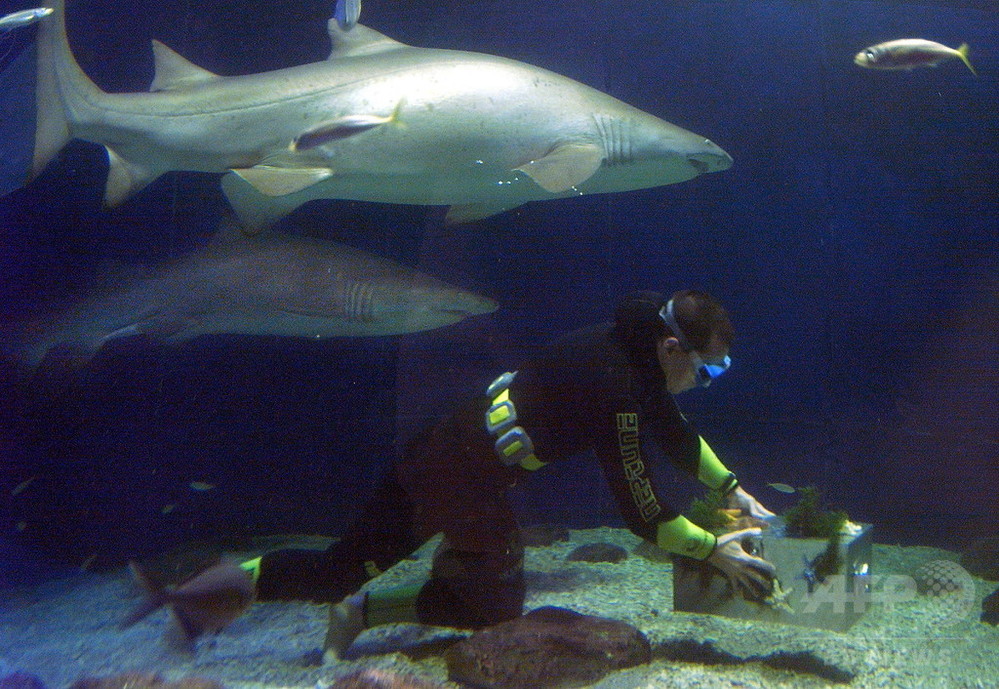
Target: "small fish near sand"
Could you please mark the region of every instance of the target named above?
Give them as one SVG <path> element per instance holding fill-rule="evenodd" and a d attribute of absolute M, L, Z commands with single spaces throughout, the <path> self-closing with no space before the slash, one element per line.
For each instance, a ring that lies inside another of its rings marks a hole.
<path fill-rule="evenodd" d="M 855 64 L 864 68 L 884 70 L 910 70 L 920 67 L 936 67 L 939 63 L 952 59 L 960 59 L 974 75 L 978 76 L 968 57 L 970 49 L 967 43 L 962 43 L 957 50 L 936 42 L 923 39 L 910 38 L 890 41 L 871 46 L 857 53 L 854 59 Z"/>
<path fill-rule="evenodd" d="M 130 627 L 161 607 L 169 606 L 187 642 L 192 643 L 204 633 L 219 631 L 230 624 L 247 610 L 255 599 L 255 587 L 251 576 L 235 563 L 223 561 L 206 569 L 175 587 L 161 587 L 154 583 L 138 563 L 132 561 L 129 565 L 136 579 L 146 592 L 147 598 L 121 625 L 122 629 Z"/>
<path fill-rule="evenodd" d="M 0 32 L 5 32 L 10 31 L 30 25 L 53 13 L 53 9 L 46 7 L 38 7 L 8 14 L 0 17 Z"/>

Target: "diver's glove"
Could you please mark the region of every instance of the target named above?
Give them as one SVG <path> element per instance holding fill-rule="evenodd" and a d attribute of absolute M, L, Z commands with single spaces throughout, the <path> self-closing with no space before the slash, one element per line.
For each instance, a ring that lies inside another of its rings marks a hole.
<path fill-rule="evenodd" d="M 741 486 L 737 485 L 734 489 L 730 491 L 726 497 L 728 507 L 734 509 L 738 509 L 749 516 L 759 519 L 768 519 L 775 516 L 775 513 L 767 509 L 752 496 L 744 490 Z"/>
<path fill-rule="evenodd" d="M 770 562 L 750 554 L 743 549 L 742 542 L 746 538 L 761 535 L 761 528 L 750 528 L 717 536 L 717 543 L 712 553 L 707 557 L 706 561 L 721 571 L 728 580 L 734 594 L 742 596 L 750 600 L 762 600 L 772 592 L 777 569 Z"/>

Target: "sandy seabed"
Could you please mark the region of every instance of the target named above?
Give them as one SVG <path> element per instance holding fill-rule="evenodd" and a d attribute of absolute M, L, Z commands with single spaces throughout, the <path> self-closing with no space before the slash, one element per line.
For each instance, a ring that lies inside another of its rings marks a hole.
<path fill-rule="evenodd" d="M 641 541 L 623 529 L 604 528 L 570 532 L 572 540 L 527 550 L 528 610 L 548 604 L 623 621 L 640 628 L 653 645 L 653 663 L 611 674 L 591 687 L 602 689 L 630 689 L 688 687 L 886 687 L 999 688 L 999 628 L 979 622 L 981 599 L 997 587 L 996 583 L 975 579 L 974 603 L 955 614 L 955 600 L 922 596 L 890 605 L 874 604 L 847 633 L 672 612 L 672 565 L 651 560 L 634 553 Z M 439 655 L 415 660 L 400 651 L 411 647 L 418 628 L 398 624 L 364 633 L 356 645 L 365 651 L 358 659 L 327 666 L 313 664 L 326 630 L 327 605 L 277 602 L 258 603 L 222 633 L 199 641 L 194 653 L 183 652 L 171 640 L 169 615 L 161 610 L 124 632 L 117 626 L 139 600 L 139 591 L 125 569 L 109 573 L 80 573 L 35 587 L 0 591 L 0 676 L 20 670 L 37 676 L 51 689 L 63 689 L 78 679 L 132 671 L 160 673 L 167 681 L 193 675 L 215 680 L 232 689 L 324 688 L 339 677 L 364 667 L 396 669 L 445 683 L 448 670 Z M 930 548 L 874 545 L 873 566 L 876 572 L 911 575 L 927 562 L 958 559 L 956 553 Z M 566 562 L 566 555 L 580 544 L 609 542 L 627 548 L 630 557 L 619 563 Z M 416 581 L 428 568 L 431 548 L 425 547 L 416 559 L 405 561 L 371 583 L 372 588 Z M 456 632 L 437 630 L 444 637 Z"/>

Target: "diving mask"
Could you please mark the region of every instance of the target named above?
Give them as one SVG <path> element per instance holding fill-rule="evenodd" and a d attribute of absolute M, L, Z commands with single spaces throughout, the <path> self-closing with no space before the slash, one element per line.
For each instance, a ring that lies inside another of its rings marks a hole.
<path fill-rule="evenodd" d="M 702 387 L 708 387 L 712 380 L 721 375 L 728 370 L 731 364 L 731 358 L 727 355 L 719 361 L 713 362 L 705 362 L 696 351 L 690 349 L 689 353 L 695 372 L 696 383 Z"/>
<path fill-rule="evenodd" d="M 708 387 L 712 381 L 730 368 L 732 359 L 727 355 L 719 360 L 705 362 L 699 354 L 692 348 L 674 316 L 673 309 L 673 302 L 671 298 L 665 306 L 660 309 L 659 315 L 676 338 L 682 348 L 690 357 L 695 373 L 696 383 L 702 387 Z"/>

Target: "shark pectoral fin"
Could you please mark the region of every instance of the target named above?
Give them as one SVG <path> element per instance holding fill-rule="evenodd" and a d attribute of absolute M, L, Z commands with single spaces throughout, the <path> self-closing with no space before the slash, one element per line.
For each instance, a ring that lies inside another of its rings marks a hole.
<path fill-rule="evenodd" d="M 116 331 L 123 336 L 127 335 L 144 334 L 154 339 L 174 343 L 187 341 L 203 333 L 203 324 L 207 313 L 193 309 L 186 309 L 181 311 L 160 311 L 146 315 L 136 323 Z"/>
<path fill-rule="evenodd" d="M 132 163 L 121 157 L 111 147 L 106 147 L 109 163 L 109 169 L 104 198 L 105 204 L 109 207 L 115 207 L 119 205 L 132 195 L 142 189 L 157 178 L 159 174 Z"/>
<path fill-rule="evenodd" d="M 589 179 L 598 170 L 604 159 L 603 149 L 595 144 L 561 144 L 541 158 L 527 163 L 515 169 L 526 174 L 540 186 L 550 193 L 561 193 L 567 191 Z"/>
<path fill-rule="evenodd" d="M 256 233 L 268 228 L 290 213 L 305 201 L 297 196 L 280 196 L 276 197 L 263 195 L 237 173 L 223 175 L 222 184 L 223 191 L 244 229 L 248 233 Z"/>
<path fill-rule="evenodd" d="M 140 328 L 138 324 L 130 324 L 104 335 L 100 340 L 100 345 L 112 340 L 141 334 L 145 331 Z"/>
<path fill-rule="evenodd" d="M 450 206 L 445 217 L 445 224 L 452 225 L 466 223 L 489 217 L 517 207 L 522 204 L 518 202 L 511 203 L 501 202 L 479 202 L 481 203 L 458 204 Z"/>
<path fill-rule="evenodd" d="M 362 56 L 408 47 L 403 44 L 361 24 L 356 24 L 350 29 L 342 29 L 335 17 L 328 21 L 328 32 L 330 37 L 332 50 L 328 59 Z"/>
<path fill-rule="evenodd" d="M 222 78 L 221 77 L 192 63 L 159 41 L 152 40 L 155 67 L 154 78 L 150 87 L 150 92 L 177 90 Z"/>
<path fill-rule="evenodd" d="M 267 196 L 283 196 L 300 191 L 328 178 L 333 174 L 329 168 L 289 168 L 264 165 L 258 165 L 250 168 L 238 169 L 231 170 L 237 175 L 251 185 L 259 192 Z"/>

